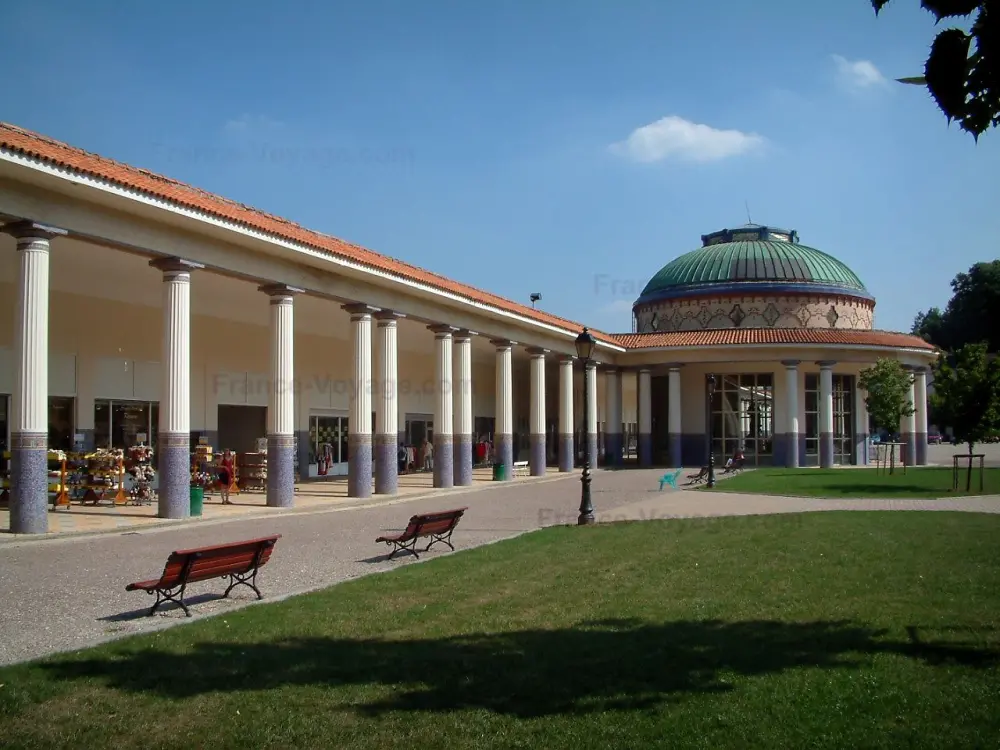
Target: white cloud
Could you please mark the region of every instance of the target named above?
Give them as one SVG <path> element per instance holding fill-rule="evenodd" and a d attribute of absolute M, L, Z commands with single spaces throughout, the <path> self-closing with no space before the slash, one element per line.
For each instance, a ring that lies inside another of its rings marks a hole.
<path fill-rule="evenodd" d="M 669 116 L 636 129 L 623 141 L 610 145 L 611 152 L 638 162 L 650 163 L 672 158 L 678 158 L 686 161 L 705 162 L 717 161 L 756 150 L 764 145 L 766 139 L 756 134 L 733 130 L 722 130 L 689 121 L 677 116 Z"/>
<path fill-rule="evenodd" d="M 856 92 L 868 89 L 883 87 L 887 84 L 887 80 L 873 63 L 867 60 L 850 61 L 840 55 L 834 54 L 832 58 L 836 66 L 837 82 L 847 90 Z"/>
<path fill-rule="evenodd" d="M 224 124 L 224 130 L 229 133 L 254 133 L 264 131 L 271 131 L 283 127 L 283 123 L 263 115 L 254 115 L 245 113 L 238 117 L 230 120 Z"/>

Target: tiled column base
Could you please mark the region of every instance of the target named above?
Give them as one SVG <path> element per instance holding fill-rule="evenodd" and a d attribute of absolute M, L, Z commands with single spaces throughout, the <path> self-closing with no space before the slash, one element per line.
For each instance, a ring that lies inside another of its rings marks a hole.
<path fill-rule="evenodd" d="M 821 432 L 819 436 L 820 468 L 829 468 L 834 466 L 834 452 L 833 437 L 832 433 L 825 433 Z"/>
<path fill-rule="evenodd" d="M 679 433 L 668 433 L 669 466 L 675 468 L 681 468 L 683 459 L 682 444 L 682 435 Z"/>
<path fill-rule="evenodd" d="M 44 433 L 12 433 L 11 438 L 12 446 L 10 468 L 10 529 L 12 533 L 35 534 L 48 533 L 48 486 L 47 451 L 48 435 Z"/>
<path fill-rule="evenodd" d="M 267 506 L 285 508 L 294 506 L 294 435 L 272 435 L 267 436 L 268 453 L 267 458 L 266 500 Z"/>
<path fill-rule="evenodd" d="M 349 457 L 348 466 L 348 496 L 354 498 L 366 498 L 372 495 L 372 436 L 368 434 L 348 434 Z"/>
<path fill-rule="evenodd" d="M 190 517 L 191 471 L 190 432 L 182 433 L 160 433 L 158 437 L 158 516 L 162 518 L 175 519 Z"/>
<path fill-rule="evenodd" d="M 868 439 L 869 435 L 866 433 L 860 433 L 855 436 L 855 464 L 864 466 L 869 464 L 868 445 Z M 925 459 L 926 457 L 926 448 L 925 450 Z"/>
<path fill-rule="evenodd" d="M 398 437 L 395 433 L 375 435 L 374 454 L 375 486 L 374 490 L 376 494 L 387 494 L 392 495 L 398 493 L 398 471 L 399 467 L 398 454 Z"/>
<path fill-rule="evenodd" d="M 922 466 L 926 466 L 928 461 L 927 456 L 927 433 L 919 433 L 915 433 L 915 465 Z"/>
<path fill-rule="evenodd" d="M 558 447 L 559 451 L 558 460 L 559 472 L 569 472 L 573 470 L 574 466 L 574 439 L 572 434 L 560 434 L 558 437 Z"/>
<path fill-rule="evenodd" d="M 452 435 L 435 434 L 433 440 L 434 447 L 433 460 L 433 487 L 438 488 L 449 488 L 454 486 L 454 451 Z"/>
<path fill-rule="evenodd" d="M 509 434 L 495 434 L 495 443 L 496 463 L 504 466 L 504 476 L 508 479 L 512 478 L 513 464 L 513 436 Z"/>
<path fill-rule="evenodd" d="M 619 466 L 622 462 L 622 433 L 605 433 L 605 461 L 607 466 Z"/>
<path fill-rule="evenodd" d="M 644 434 L 640 433 L 638 436 L 638 454 L 639 466 L 646 467 L 652 466 L 652 436 L 649 434 Z"/>
<path fill-rule="evenodd" d="M 598 452 L 598 433 L 587 433 L 587 438 L 586 455 L 590 468 L 597 468 L 599 459 Z"/>
<path fill-rule="evenodd" d="M 453 435 L 454 464 L 453 468 L 454 484 L 458 486 L 470 486 L 473 481 L 473 439 L 471 434 Z"/>
<path fill-rule="evenodd" d="M 529 434 L 529 466 L 531 476 L 544 476 L 546 472 L 546 434 Z"/>
<path fill-rule="evenodd" d="M 916 451 L 916 437 L 915 433 L 902 433 L 901 440 L 904 444 L 905 455 L 904 460 L 906 466 L 910 466 L 915 465 Z"/>

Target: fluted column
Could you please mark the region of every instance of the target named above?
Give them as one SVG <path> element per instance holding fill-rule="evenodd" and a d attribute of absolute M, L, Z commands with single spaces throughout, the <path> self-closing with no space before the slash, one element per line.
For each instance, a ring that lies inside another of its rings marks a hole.
<path fill-rule="evenodd" d="M 375 493 L 392 495 L 398 493 L 398 387 L 397 322 L 400 315 L 391 311 L 382 311 L 374 315 L 377 322 L 378 376 L 378 388 L 375 402 L 376 428 L 374 447 Z"/>
<path fill-rule="evenodd" d="M 832 369 L 835 362 L 829 361 L 821 361 L 817 363 L 820 367 L 819 386 L 820 384 L 819 403 L 819 460 L 821 468 L 831 468 L 834 464 L 834 455 Z"/>
<path fill-rule="evenodd" d="M 50 241 L 63 231 L 29 222 L 17 222 L 3 226 L 3 231 L 15 237 L 18 260 L 16 317 L 14 337 L 14 389 L 11 400 L 10 529 L 13 533 L 46 533 L 48 529 L 48 482 L 47 459 L 48 437 L 48 341 L 49 319 L 49 261 Z"/>
<path fill-rule="evenodd" d="M 611 466 L 617 466 L 622 462 L 621 403 L 621 378 L 618 370 L 611 368 L 606 371 L 605 376 L 606 419 L 605 424 L 605 464 Z"/>
<path fill-rule="evenodd" d="M 545 382 L 545 358 L 546 350 L 533 347 L 527 350 L 530 357 L 530 398 L 529 441 L 530 450 L 529 461 L 530 472 L 532 476 L 544 476 L 546 472 L 546 435 L 545 412 L 546 401 Z"/>
<path fill-rule="evenodd" d="M 585 368 L 587 402 L 584 406 L 585 418 L 586 448 L 587 460 L 591 468 L 596 468 L 598 464 L 598 421 L 597 398 L 597 366 L 595 362 L 587 361 Z"/>
<path fill-rule="evenodd" d="M 560 405 L 559 416 L 559 441 L 558 464 L 560 472 L 571 472 L 574 466 L 574 399 L 573 372 L 574 358 L 570 356 L 564 356 L 559 358 L 559 401 Z"/>
<path fill-rule="evenodd" d="M 191 271 L 203 266 L 177 258 L 151 260 L 150 265 L 163 273 L 163 329 L 161 363 L 162 369 L 162 389 L 160 403 L 158 431 L 158 516 L 164 518 L 184 518 L 190 516 L 190 410 L 191 374 L 190 325 Z"/>
<path fill-rule="evenodd" d="M 865 399 L 867 393 L 856 384 L 854 396 L 855 430 L 855 452 L 857 465 L 868 465 L 868 461 L 869 416 Z"/>
<path fill-rule="evenodd" d="M 676 468 L 680 468 L 683 462 L 682 441 L 682 388 L 681 371 L 679 366 L 671 366 L 668 371 L 668 443 L 670 466 Z"/>
<path fill-rule="evenodd" d="M 266 502 L 269 507 L 292 507 L 294 503 L 294 453 L 295 449 L 294 428 L 294 332 L 293 303 L 294 295 L 303 291 L 286 285 L 263 285 L 259 289 L 270 297 L 271 360 L 270 365 L 270 389 L 267 416 L 267 459 Z"/>
<path fill-rule="evenodd" d="M 503 475 L 506 480 L 512 477 L 513 461 L 513 414 L 512 391 L 512 342 L 505 340 L 491 340 L 496 349 L 496 362 L 495 425 L 494 446 L 497 464 L 503 465 Z"/>
<path fill-rule="evenodd" d="M 799 379 L 798 360 L 786 360 L 781 363 L 786 367 L 785 388 L 786 401 L 785 462 L 785 467 L 799 467 L 800 428 L 799 415 L 798 385 Z"/>
<path fill-rule="evenodd" d="M 372 316 L 375 309 L 363 304 L 347 304 L 342 308 L 350 314 L 353 341 L 352 380 L 349 398 L 348 443 L 348 496 L 354 498 L 366 498 L 372 495 L 372 465 L 373 461 L 371 416 L 372 410 Z"/>
<path fill-rule="evenodd" d="M 637 378 L 638 443 L 638 458 L 640 467 L 648 467 L 652 465 L 652 408 L 651 385 L 651 372 L 647 369 L 640 369 Z"/>
<path fill-rule="evenodd" d="M 449 488 L 454 486 L 453 407 L 452 371 L 453 367 L 453 334 L 456 328 L 445 325 L 433 325 L 428 327 L 435 335 L 436 368 L 435 373 L 435 402 L 433 448 L 433 487 L 438 488 Z"/>
<path fill-rule="evenodd" d="M 914 437 L 915 445 L 915 465 L 927 466 L 927 446 L 928 424 L 927 401 L 927 370 L 923 367 L 917 367 L 914 371 L 914 383 L 915 433 Z"/>
<path fill-rule="evenodd" d="M 472 369 L 471 365 L 472 335 L 468 330 L 460 330 L 454 336 L 455 379 L 454 450 L 454 484 L 458 486 L 467 486 L 473 483 L 473 422 L 472 399 Z"/>
<path fill-rule="evenodd" d="M 902 417 L 900 427 L 900 431 L 905 453 L 904 461 L 906 466 L 910 466 L 915 465 L 916 451 L 916 415 L 915 412 Z M 916 404 L 915 379 L 913 376 L 912 368 L 907 367 L 908 374 L 910 375 L 910 382 L 907 395 L 908 404 L 913 408 Z"/>

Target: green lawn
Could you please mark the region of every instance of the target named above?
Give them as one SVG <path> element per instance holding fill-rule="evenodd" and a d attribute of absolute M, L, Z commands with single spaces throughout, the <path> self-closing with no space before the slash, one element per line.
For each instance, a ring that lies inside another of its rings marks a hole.
<path fill-rule="evenodd" d="M 717 476 L 725 481 L 718 481 L 714 490 L 728 492 L 739 492 L 799 496 L 835 497 L 840 498 L 861 497 L 868 498 L 893 497 L 930 498 L 973 495 L 979 494 L 979 470 L 973 469 L 972 493 L 965 493 L 965 473 L 961 472 L 959 492 L 952 490 L 952 469 L 932 467 L 908 468 L 905 474 L 898 466 L 893 474 L 871 468 L 800 469 L 764 468 L 745 471 L 731 477 L 725 477 L 720 472 Z M 1000 469 L 987 468 L 984 473 L 983 494 L 1000 494 Z"/>
<path fill-rule="evenodd" d="M 605 748 L 988 747 L 1000 736 L 1000 516 L 960 513 L 828 513 L 554 528 L 294 598 L 36 663 L 0 669 L 0 744 L 7 748 L 546 748 Z"/>

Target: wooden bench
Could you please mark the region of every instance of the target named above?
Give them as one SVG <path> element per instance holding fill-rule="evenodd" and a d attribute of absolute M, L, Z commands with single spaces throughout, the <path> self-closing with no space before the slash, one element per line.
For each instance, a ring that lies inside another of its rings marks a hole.
<path fill-rule="evenodd" d="M 687 475 L 688 484 L 696 484 L 702 481 L 706 481 L 708 476 L 708 466 L 704 466 L 695 474 L 691 474 Z"/>
<path fill-rule="evenodd" d="M 736 458 L 731 461 L 728 466 L 725 466 L 723 470 L 723 474 L 737 473 L 741 471 L 745 468 L 745 458 L 741 457 L 742 458 Z"/>
<path fill-rule="evenodd" d="M 206 547 L 174 551 L 169 557 L 159 579 L 130 583 L 125 591 L 141 590 L 158 598 L 148 614 L 152 616 L 163 602 L 172 601 L 180 605 L 188 617 L 192 616 L 183 600 L 186 586 L 190 583 L 218 578 L 229 578 L 230 584 L 224 593 L 225 598 L 237 585 L 246 585 L 256 593 L 259 600 L 263 598 L 255 583 L 259 568 L 268 562 L 276 543 L 281 534 L 266 537 Z"/>
<path fill-rule="evenodd" d="M 376 543 L 383 542 L 394 547 L 388 558 L 390 559 L 398 552 L 405 550 L 411 552 L 417 559 L 416 544 L 418 539 L 430 537 L 431 541 L 423 551 L 427 552 L 434 543 L 443 542 L 454 550 L 450 540 L 454 530 L 467 508 L 467 507 L 431 513 L 412 515 L 406 528 L 401 534 L 394 536 L 380 536 L 375 539 Z"/>

